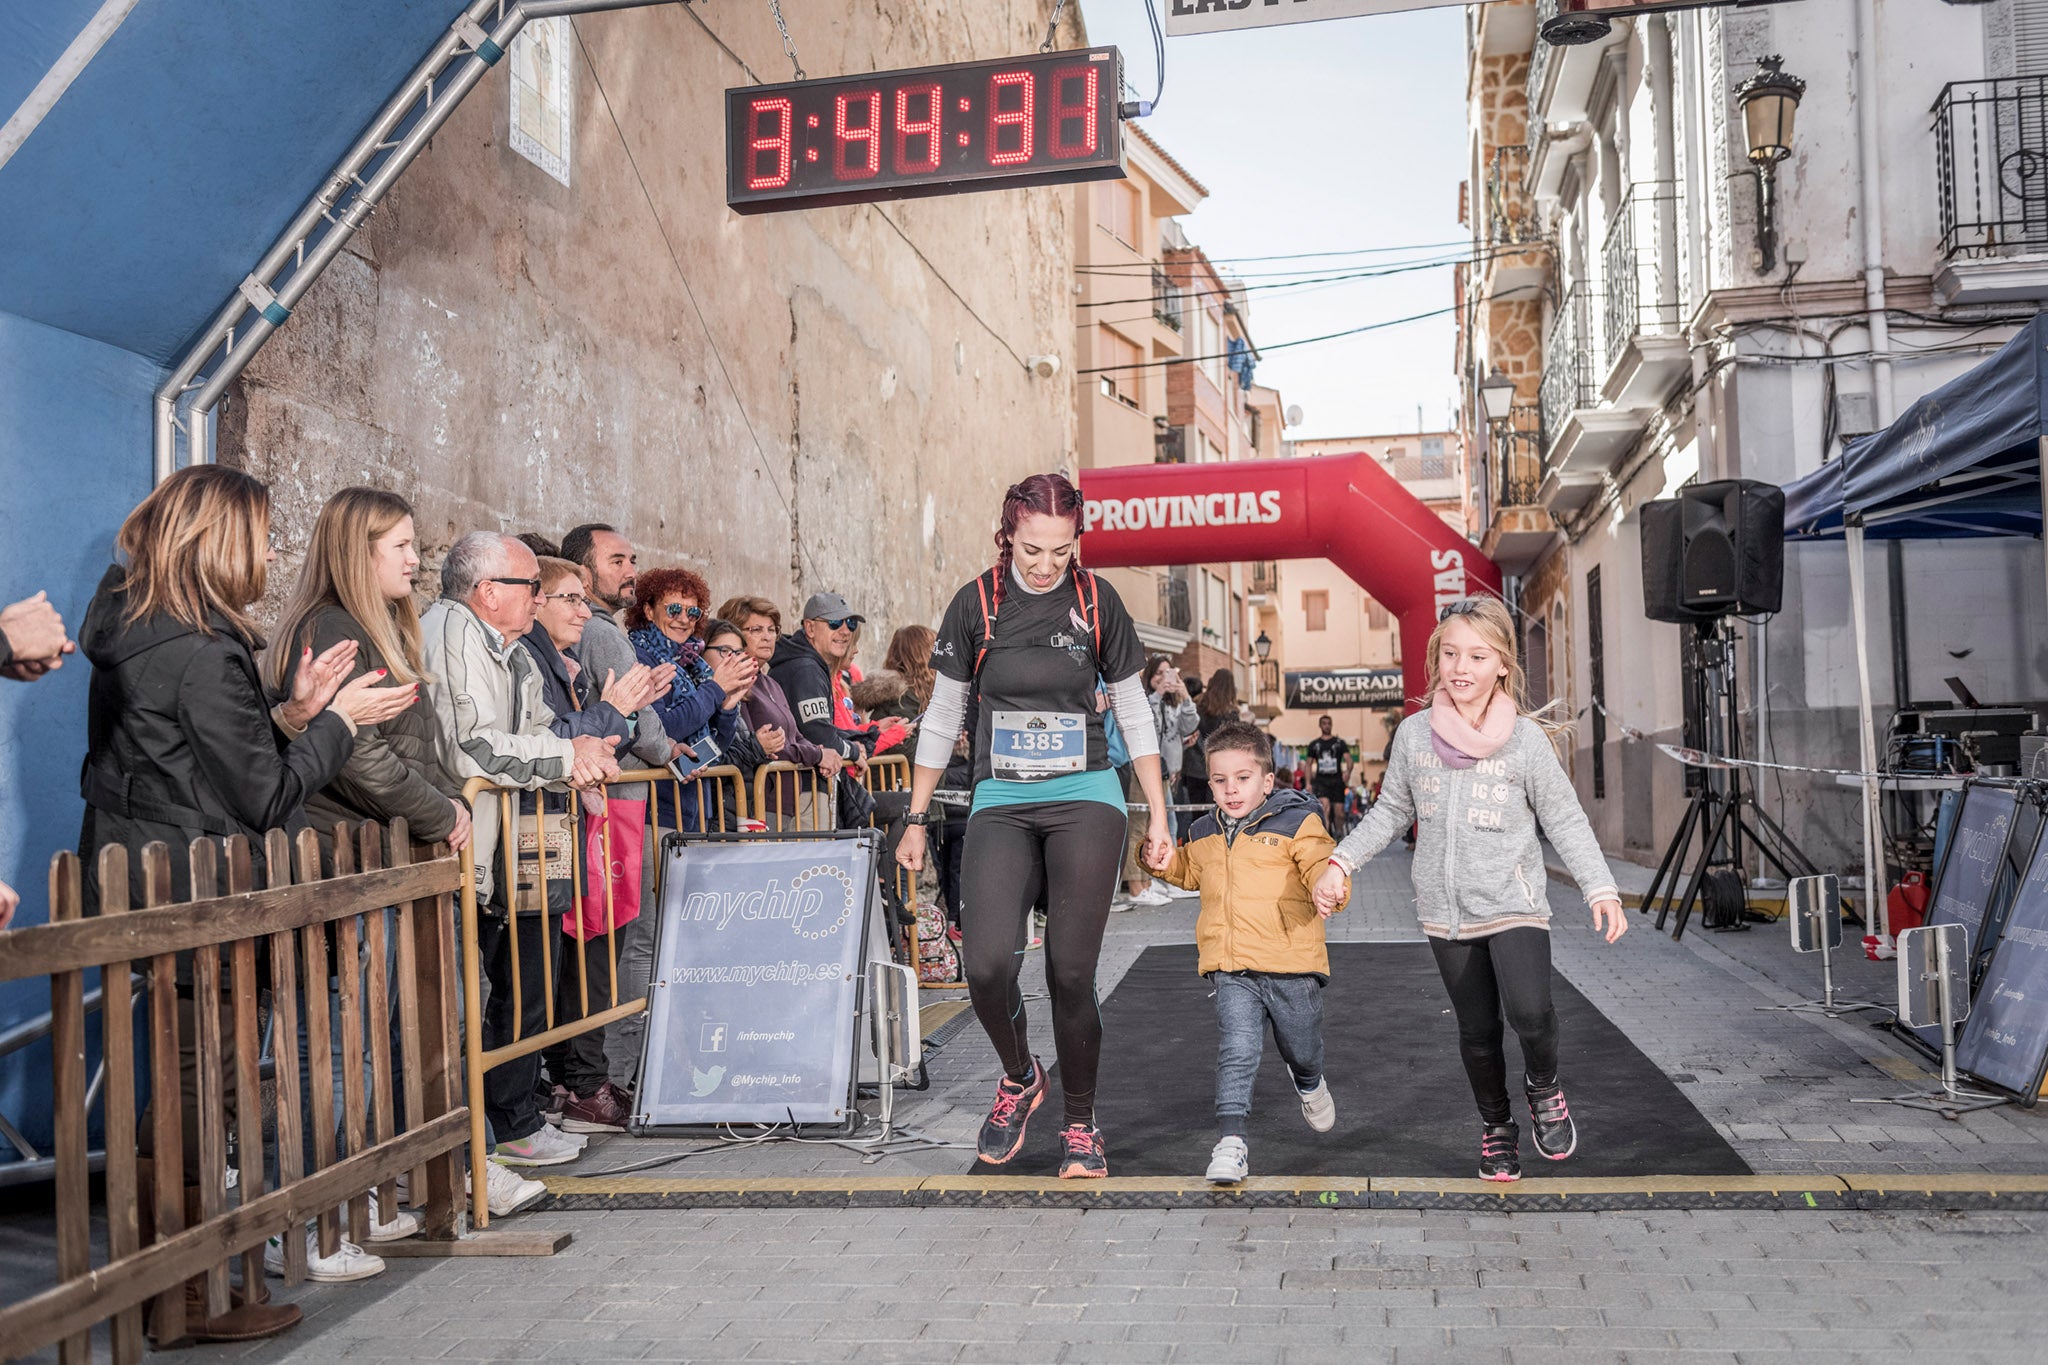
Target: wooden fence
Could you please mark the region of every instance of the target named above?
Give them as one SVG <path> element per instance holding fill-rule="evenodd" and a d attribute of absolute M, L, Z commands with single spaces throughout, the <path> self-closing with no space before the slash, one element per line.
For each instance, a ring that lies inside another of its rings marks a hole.
<path fill-rule="evenodd" d="M 228 1311 L 234 1262 L 248 1301 L 263 1301 L 265 1240 L 281 1237 L 288 1285 L 306 1273 L 305 1224 L 316 1221 L 322 1254 L 332 1254 L 343 1234 L 367 1242 L 369 1190 L 388 1221 L 399 1207 L 395 1179 L 407 1172 L 411 1202 L 423 1210 L 423 1237 L 447 1245 L 459 1238 L 460 1149 L 469 1128 L 458 1065 L 453 899 L 461 876 L 456 858 L 413 848 L 402 820 L 384 828 L 337 826 L 327 860 L 315 832 L 267 835 L 265 887 L 257 889 L 245 840 L 196 839 L 187 852 L 191 896 L 173 904 L 170 848 L 153 842 L 140 853 L 141 895 L 133 894 L 129 851 L 110 846 L 97 858 L 98 915 L 84 919 L 80 861 L 66 852 L 51 861 L 51 923 L 0 935 L 0 981 L 47 978 L 52 1006 L 57 1285 L 0 1311 L 0 1354 L 13 1359 L 57 1343 L 64 1362 L 89 1360 L 89 1329 L 110 1321 L 113 1358 L 123 1363 L 141 1358 L 146 1304 L 158 1341 L 184 1337 L 188 1281 L 202 1281 L 205 1316 Z M 88 1153 L 85 975 L 96 970 L 103 984 L 106 1248 L 95 1266 Z M 149 1107 L 140 1116 L 131 975 L 146 979 Z M 275 1100 L 266 1106 L 260 1070 L 266 995 L 273 1043 Z M 312 1082 L 302 1095 L 296 1048 L 303 1017 Z M 386 907 L 394 907 L 396 976 L 388 972 Z M 191 1115 L 181 1094 L 181 1062 L 195 1063 Z M 266 1131 L 273 1135 L 277 1177 L 265 1175 Z M 339 1038 L 330 1027 L 330 983 L 339 996 Z M 389 1018 L 400 1025 L 400 1056 L 391 1056 Z M 186 1162 L 186 1130 L 196 1132 L 196 1161 Z M 338 1063 L 342 1096 L 337 1114 L 332 1079 Z M 232 1141 L 236 1181 L 227 1180 Z"/>

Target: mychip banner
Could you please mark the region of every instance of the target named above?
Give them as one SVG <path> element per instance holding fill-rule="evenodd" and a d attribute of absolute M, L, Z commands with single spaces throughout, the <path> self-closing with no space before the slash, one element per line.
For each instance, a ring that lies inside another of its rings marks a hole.
<path fill-rule="evenodd" d="M 876 877 L 877 834 L 865 830 L 805 835 L 665 836 L 661 848 L 657 933 L 634 1131 L 742 1123 L 846 1124 L 852 1116 L 857 1004 Z"/>

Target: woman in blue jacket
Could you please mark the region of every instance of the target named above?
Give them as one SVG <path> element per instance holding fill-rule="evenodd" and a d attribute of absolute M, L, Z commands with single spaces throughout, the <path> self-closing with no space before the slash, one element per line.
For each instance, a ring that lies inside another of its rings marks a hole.
<path fill-rule="evenodd" d="M 758 671 L 758 663 L 745 653 L 721 653 L 710 663 L 702 649 L 702 635 L 708 619 L 709 588 L 701 577 L 683 568 L 649 570 L 638 577 L 635 601 L 625 620 L 638 659 L 651 667 L 674 665 L 675 677 L 668 691 L 651 703 L 670 738 L 704 756 L 704 740 L 714 741 L 721 750 L 731 749 L 739 732 L 739 706 Z M 681 796 L 679 817 L 685 829 L 699 825 L 697 791 L 686 783 Z"/>

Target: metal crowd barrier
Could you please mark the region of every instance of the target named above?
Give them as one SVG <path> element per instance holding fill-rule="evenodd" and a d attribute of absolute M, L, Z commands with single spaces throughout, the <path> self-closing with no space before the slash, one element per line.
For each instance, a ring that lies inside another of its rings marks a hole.
<path fill-rule="evenodd" d="M 604 906 L 600 921 L 609 956 L 608 986 L 595 1009 L 591 1000 L 589 960 L 580 937 L 571 934 L 578 1007 L 575 1018 L 558 1023 L 556 946 L 559 936 L 548 917 L 563 914 L 582 931 L 589 874 L 585 801 L 577 791 L 534 792 L 498 786 L 478 777 L 464 785 L 475 828 L 499 830 L 493 912 L 506 914 L 512 1009 L 512 1037 L 494 1048 L 484 1047 L 476 872 L 473 845 L 462 852 L 461 915 L 465 1048 L 472 1164 L 477 1170 L 488 1156 L 483 1095 L 484 1076 L 489 1070 L 644 1011 L 645 995 L 622 1000 L 619 992 L 617 916 L 610 851 L 599 848 Z M 647 839 L 642 857 L 652 857 L 663 832 L 740 832 L 749 817 L 744 778 L 736 767 L 720 766 L 699 770 L 686 784 L 664 769 L 626 770 L 610 786 L 647 783 Z M 539 917 L 543 1028 L 526 1034 L 519 925 Z M 564 880 L 570 885 L 567 907 L 550 910 L 549 883 Z M 472 1218 L 478 1227 L 488 1227 L 489 1211 L 480 1187 L 472 1198 Z M 532 811 L 522 811 L 520 798 L 531 796 Z M 546 811 L 549 800 L 560 801 L 563 810 Z M 693 788 L 694 802 L 685 802 L 684 786 Z M 566 875 L 552 870 L 566 864 Z"/>
<path fill-rule="evenodd" d="M 112 1358 L 123 1363 L 142 1358 L 145 1303 L 159 1342 L 185 1337 L 190 1280 L 206 1317 L 230 1309 L 230 1264 L 239 1258 L 244 1295 L 265 1300 L 264 1241 L 280 1235 L 289 1285 L 306 1277 L 305 1220 L 316 1217 L 322 1254 L 333 1254 L 342 1235 L 368 1241 L 367 1193 L 375 1188 L 383 1217 L 396 1215 L 396 1178 L 408 1171 L 411 1201 L 424 1204 L 424 1236 L 445 1246 L 459 1236 L 458 1153 L 469 1125 L 456 1076 L 451 902 L 460 868 L 450 856 L 418 861 L 403 820 L 384 828 L 337 826 L 329 877 L 317 833 L 271 831 L 264 843 L 267 889 L 257 890 L 247 841 L 199 838 L 187 850 L 191 895 L 172 901 L 171 850 L 159 841 L 141 850 L 140 907 L 131 908 L 130 851 L 111 845 L 98 853 L 99 914 L 83 919 L 82 867 L 74 853 L 59 853 L 51 863 L 51 923 L 0 935 L 0 982 L 46 977 L 52 1002 L 56 1286 L 0 1309 L 0 1354 L 12 1359 L 58 1342 L 64 1362 L 90 1360 L 90 1329 L 110 1319 Z M 106 1258 L 94 1267 L 87 1126 L 97 1097 L 105 1123 Z M 86 975 L 101 974 L 104 1085 L 96 1096 L 86 1077 Z M 139 1116 L 132 968 L 148 976 L 148 1110 Z M 259 996 L 268 988 L 280 1054 L 272 1114 L 259 1075 Z M 279 1183 L 270 1190 L 263 1150 L 266 1128 L 275 1133 Z M 394 907 L 396 979 L 387 971 L 387 907 Z M 310 1063 L 304 1095 L 295 1049 L 303 1025 Z M 330 1024 L 329 976 L 338 984 L 339 1038 Z M 394 995 L 402 1042 L 397 1060 L 389 1047 Z M 188 1063 L 196 1080 L 189 1114 L 180 1075 Z M 232 1199 L 227 1178 L 232 1144 L 237 1178 Z M 197 1145 L 187 1162 L 186 1130 Z"/>

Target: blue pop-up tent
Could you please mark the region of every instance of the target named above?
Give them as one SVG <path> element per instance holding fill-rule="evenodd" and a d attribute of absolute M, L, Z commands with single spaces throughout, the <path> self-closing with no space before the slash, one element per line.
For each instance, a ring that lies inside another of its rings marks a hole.
<path fill-rule="evenodd" d="M 1848 548 L 1852 615 L 1858 668 L 1865 796 L 1866 876 L 1873 904 L 1883 907 L 1878 888 L 1877 753 L 1868 661 L 1863 543 L 1865 539 L 1935 539 L 1992 536 L 2042 536 L 2044 521 L 2044 467 L 2048 467 L 2048 314 L 2030 320 L 1997 354 L 1918 400 L 1885 429 L 1847 443 L 1842 456 L 1785 488 L 1788 539 L 1842 539 Z"/>

